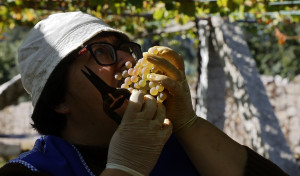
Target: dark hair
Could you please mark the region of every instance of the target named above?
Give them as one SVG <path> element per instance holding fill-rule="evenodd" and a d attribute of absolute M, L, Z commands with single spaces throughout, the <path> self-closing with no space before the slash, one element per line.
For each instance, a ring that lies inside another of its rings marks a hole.
<path fill-rule="evenodd" d="M 54 108 L 60 103 L 64 101 L 65 95 L 67 88 L 67 78 L 69 67 L 76 58 L 78 51 L 76 50 L 70 54 L 59 63 L 54 70 L 47 81 L 42 92 L 34 109 L 33 113 L 31 117 L 33 121 L 32 126 L 41 134 L 46 135 L 50 135 L 61 136 L 61 132 L 66 124 L 67 120 L 64 114 L 57 113 Z M 101 32 L 101 33 L 92 38 L 104 37 L 113 35 L 122 42 L 130 40 L 126 36 L 118 33 L 112 32 Z"/>
<path fill-rule="evenodd" d="M 66 124 L 66 119 L 65 115 L 58 113 L 54 110 L 56 106 L 60 103 L 64 101 L 67 85 L 67 76 L 69 66 L 75 59 L 74 55 L 72 54 L 61 61 L 56 67 L 50 76 L 46 83 L 37 103 L 34 109 L 34 111 L 31 117 L 33 121 L 32 126 L 41 134 L 46 135 L 44 134 L 51 135 L 60 136 L 61 131 Z"/>

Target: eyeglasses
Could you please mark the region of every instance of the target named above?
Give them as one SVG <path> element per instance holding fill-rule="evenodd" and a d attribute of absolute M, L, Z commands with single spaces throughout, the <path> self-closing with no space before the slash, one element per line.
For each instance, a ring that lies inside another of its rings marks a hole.
<path fill-rule="evenodd" d="M 142 54 L 141 47 L 139 44 L 132 42 L 128 42 L 122 43 L 118 46 L 115 46 L 109 43 L 101 42 L 97 42 L 84 46 L 78 53 L 78 55 L 81 55 L 85 53 L 88 49 L 95 60 L 99 65 L 106 66 L 112 65 L 116 63 L 117 61 L 117 51 L 119 50 L 129 54 L 136 60 L 142 58 Z"/>

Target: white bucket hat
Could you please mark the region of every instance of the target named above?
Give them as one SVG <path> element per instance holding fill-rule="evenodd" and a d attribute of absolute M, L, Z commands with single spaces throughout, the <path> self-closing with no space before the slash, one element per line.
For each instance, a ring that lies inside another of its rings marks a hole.
<path fill-rule="evenodd" d="M 51 15 L 45 19 L 36 24 L 30 32 L 19 49 L 18 54 L 18 59 L 22 82 L 25 89 L 32 97 L 32 104 L 35 106 L 48 79 L 51 74 L 60 61 L 73 51 L 95 36 L 103 31 L 116 32 L 121 34 L 128 38 L 126 34 L 110 27 L 102 20 L 87 14 L 80 12 L 69 12 L 65 13 L 59 13 Z"/>

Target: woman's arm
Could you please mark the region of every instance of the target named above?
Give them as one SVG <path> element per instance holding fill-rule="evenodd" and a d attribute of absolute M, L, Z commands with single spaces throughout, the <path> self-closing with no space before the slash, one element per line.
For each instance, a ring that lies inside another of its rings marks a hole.
<path fill-rule="evenodd" d="M 256 174 L 248 174 L 251 175 L 271 175 L 266 173 L 267 168 L 276 171 L 272 173 L 283 173 L 281 169 L 270 161 L 262 157 L 253 151 L 239 144 L 229 137 L 222 131 L 204 119 L 197 117 L 192 105 L 189 87 L 185 75 L 183 58 L 170 48 L 159 46 L 148 49 L 148 54 L 145 55 L 147 60 L 157 66 L 165 75 L 151 73 L 147 78 L 150 80 L 157 82 L 163 85 L 168 90 L 169 95 L 165 103 L 167 110 L 167 116 L 171 121 L 173 125 L 175 134 L 198 171 L 203 175 L 228 175 L 232 176 L 237 175 L 243 175 L 249 173 L 249 169 L 254 170 Z"/>
<path fill-rule="evenodd" d="M 168 90 L 169 94 L 168 98 L 165 102 L 167 110 L 167 116 L 172 122 L 175 134 L 184 148 L 190 158 L 201 175 L 221 175 L 242 175 L 247 156 L 245 148 L 241 145 L 237 143 L 217 128 L 207 121 L 201 118 L 197 118 L 192 105 L 189 87 L 184 72 L 184 63 L 182 57 L 172 50 L 166 47 L 155 47 L 150 49 L 147 58 L 148 61 L 154 64 L 165 73 L 165 75 L 153 74 L 148 75 L 147 78 L 161 84 Z M 152 51 L 157 54 L 151 54 Z"/>
<path fill-rule="evenodd" d="M 187 128 L 180 130 L 176 135 L 189 157 L 200 174 L 212 176 L 215 175 L 220 175 L 220 173 L 224 176 L 229 175 L 227 176 L 243 175 L 246 162 L 247 158 L 247 152 L 244 146 L 239 144 L 233 140 L 220 130 L 210 123 L 202 118 L 198 117 L 194 124 Z"/>

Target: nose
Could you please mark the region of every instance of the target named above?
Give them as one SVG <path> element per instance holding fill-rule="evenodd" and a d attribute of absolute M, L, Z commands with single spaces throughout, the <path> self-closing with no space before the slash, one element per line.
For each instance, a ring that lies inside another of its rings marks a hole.
<path fill-rule="evenodd" d="M 120 68 L 125 65 L 126 62 L 129 61 L 130 61 L 133 65 L 136 61 L 131 54 L 128 53 L 124 51 L 120 50 L 118 50 L 117 53 L 117 60 L 118 58 L 117 63 L 119 64 L 117 64 L 119 67 Z"/>

